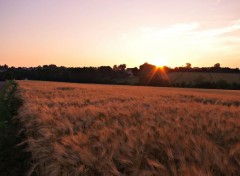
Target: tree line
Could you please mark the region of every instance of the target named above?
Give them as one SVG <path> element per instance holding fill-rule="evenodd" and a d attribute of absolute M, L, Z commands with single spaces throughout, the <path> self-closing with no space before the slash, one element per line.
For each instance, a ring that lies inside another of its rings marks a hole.
<path fill-rule="evenodd" d="M 65 82 L 72 82 L 93 83 L 114 84 L 116 79 L 123 78 L 127 78 L 128 76 L 126 72 L 120 67 L 116 70 L 115 70 L 109 66 L 93 67 L 69 67 L 69 68 L 61 66 L 59 67 L 53 64 L 49 65 L 47 65 L 35 67 L 26 68 L 20 67 L 16 68 L 14 67 L 0 66 L 0 80 L 6 80 L 13 79 L 22 80 L 26 79 L 33 80 L 56 81 Z"/>
<path fill-rule="evenodd" d="M 219 80 L 218 82 L 200 81 L 194 84 L 182 82 L 183 83 L 171 83 L 171 81 L 167 79 L 167 74 L 175 72 L 196 72 L 219 73 L 236 73 L 240 74 L 239 68 L 235 68 L 221 67 L 219 63 L 217 63 L 211 67 L 192 67 L 190 63 L 186 63 L 186 66 L 171 68 L 166 66 L 162 67 L 158 67 L 154 65 L 148 63 L 144 63 L 138 67 L 131 68 L 127 68 L 126 64 L 115 65 L 112 67 L 108 66 L 92 67 L 71 67 L 57 66 L 53 64 L 49 65 L 45 65 L 36 67 L 10 67 L 6 65 L 0 65 L 0 81 L 16 79 L 21 80 L 27 79 L 32 80 L 54 81 L 65 82 L 90 83 L 113 84 L 129 84 L 129 82 L 123 82 L 119 83 L 119 80 L 127 80 L 131 77 L 138 78 L 138 82 L 133 84 L 139 85 L 154 86 L 164 86 L 187 87 L 210 88 L 235 89 L 240 89 L 240 83 L 232 83 L 230 84 L 223 80 Z"/>

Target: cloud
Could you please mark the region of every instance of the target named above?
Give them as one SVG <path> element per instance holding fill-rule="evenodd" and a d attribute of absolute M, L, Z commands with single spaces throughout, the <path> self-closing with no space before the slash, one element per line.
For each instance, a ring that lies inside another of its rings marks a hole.
<path fill-rule="evenodd" d="M 156 55 L 160 53 L 169 57 L 171 56 L 176 57 L 184 57 L 190 53 L 193 55 L 204 52 L 208 53 L 213 52 L 226 52 L 226 53 L 234 51 L 240 48 L 240 35 L 238 35 L 240 31 L 240 20 L 230 22 L 226 27 L 226 25 L 219 28 L 212 28 L 204 29 L 199 27 L 201 27 L 200 23 L 196 22 L 187 23 L 179 24 L 172 25 L 164 28 L 148 27 L 141 27 L 140 29 L 125 33 L 119 36 L 119 44 L 120 48 L 124 48 L 124 52 L 135 53 L 139 53 L 139 55 Z"/>
<path fill-rule="evenodd" d="M 191 22 L 193 23 L 180 24 L 176 24 L 166 28 L 160 29 L 153 28 L 141 27 L 140 29 L 144 34 L 148 34 L 152 36 L 161 37 L 173 36 L 177 36 L 182 35 L 195 30 L 199 27 L 199 23 L 195 22 Z"/>
<path fill-rule="evenodd" d="M 199 26 L 199 24 L 195 22 L 194 23 L 182 24 L 177 24 L 170 27 L 159 32 L 157 33 L 160 35 L 164 34 L 169 35 L 177 35 L 187 33 L 187 32 L 196 30 Z"/>
<path fill-rule="evenodd" d="M 185 37 L 215 37 L 228 33 L 234 32 L 240 30 L 240 20 L 235 20 L 228 26 L 224 26 L 220 28 L 207 29 L 203 30 L 199 30 L 200 24 L 196 22 L 181 24 L 177 24 L 164 28 L 159 29 L 155 28 L 145 27 L 141 27 L 140 30 L 142 33 L 144 35 L 148 37 L 161 38 L 165 38 L 180 37 L 184 36 Z"/>
<path fill-rule="evenodd" d="M 235 32 L 236 31 L 240 30 L 240 24 L 235 24 L 233 25 L 224 27 L 216 29 L 214 29 L 206 30 L 198 33 L 202 36 L 208 36 L 212 37 L 220 35 L 227 33 Z"/>

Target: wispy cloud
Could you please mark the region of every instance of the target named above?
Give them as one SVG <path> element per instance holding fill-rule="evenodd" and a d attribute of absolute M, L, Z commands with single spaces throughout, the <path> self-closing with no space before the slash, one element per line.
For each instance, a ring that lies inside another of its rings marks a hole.
<path fill-rule="evenodd" d="M 181 24 L 176 24 L 166 28 L 158 29 L 157 28 L 141 27 L 140 29 L 142 33 L 150 35 L 157 37 L 165 37 L 189 35 L 193 36 L 208 37 L 212 37 L 222 35 L 222 34 L 234 32 L 240 30 L 240 20 L 237 20 L 232 23 L 232 24 L 228 26 L 224 26 L 220 28 L 207 29 L 203 30 L 199 30 L 200 24 L 196 22 Z"/>
<path fill-rule="evenodd" d="M 141 27 L 140 29 L 143 33 L 153 35 L 151 36 L 162 37 L 173 36 L 177 36 L 181 35 L 186 34 L 199 28 L 199 23 L 195 22 L 191 22 L 193 23 L 180 24 L 176 24 L 166 28 L 160 29 L 153 28 Z"/>
<path fill-rule="evenodd" d="M 152 27 L 142 27 L 128 33 L 122 34 L 119 38 L 117 46 L 116 45 L 116 40 L 112 40 L 111 46 L 115 46 L 117 49 L 122 48 L 121 53 L 133 53 L 139 57 L 137 58 L 151 58 L 152 61 L 159 60 L 159 58 L 166 58 L 163 60 L 168 60 L 175 59 L 180 62 L 181 59 L 189 58 L 193 58 L 197 60 L 200 60 L 205 57 L 217 57 L 221 56 L 226 58 L 235 57 L 238 55 L 240 48 L 240 20 L 235 20 L 221 27 L 211 28 L 204 28 L 200 23 L 196 22 L 187 23 L 171 25 L 167 27 L 162 28 Z"/>
<path fill-rule="evenodd" d="M 240 30 L 240 23 L 236 24 L 235 24 L 228 26 L 224 27 L 215 29 L 211 29 L 199 32 L 196 32 L 202 36 L 208 36 L 212 37 L 220 35 L 227 33 L 235 32 L 236 31 Z"/>

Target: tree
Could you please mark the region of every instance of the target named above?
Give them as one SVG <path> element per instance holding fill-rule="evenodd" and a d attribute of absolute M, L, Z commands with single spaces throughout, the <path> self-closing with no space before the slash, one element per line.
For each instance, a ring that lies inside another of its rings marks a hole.
<path fill-rule="evenodd" d="M 126 64 L 122 64 L 118 66 L 118 69 L 122 71 L 125 71 L 126 67 Z"/>
<path fill-rule="evenodd" d="M 116 65 L 114 65 L 113 68 L 114 71 L 118 70 L 118 66 Z"/>
<path fill-rule="evenodd" d="M 100 66 L 99 68 L 98 66 L 98 71 L 100 71 L 100 72 L 108 75 L 109 73 L 111 76 L 112 70 L 113 69 L 109 66 Z"/>
<path fill-rule="evenodd" d="M 215 64 L 214 65 L 215 68 L 220 68 L 220 63 L 217 63 Z"/>
<path fill-rule="evenodd" d="M 47 67 L 51 69 L 56 69 L 58 67 L 54 64 L 51 64 Z"/>
<path fill-rule="evenodd" d="M 133 75 L 137 77 L 138 75 L 139 77 L 139 69 L 136 67 L 135 66 L 132 70 Z"/>
<path fill-rule="evenodd" d="M 189 69 L 191 68 L 191 63 L 186 63 L 186 68 L 190 68 Z"/>
<path fill-rule="evenodd" d="M 141 72 L 146 73 L 146 72 L 150 72 L 157 67 L 153 65 L 146 62 L 145 63 L 139 66 Z"/>

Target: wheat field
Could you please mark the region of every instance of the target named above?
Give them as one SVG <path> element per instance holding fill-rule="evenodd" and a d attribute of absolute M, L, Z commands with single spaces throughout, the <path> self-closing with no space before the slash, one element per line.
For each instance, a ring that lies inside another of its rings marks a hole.
<path fill-rule="evenodd" d="M 118 176 L 201 176 L 240 176 L 240 91 L 186 89 L 147 87 L 104 85 L 45 82 L 31 81 L 18 81 L 19 85 L 18 95 L 25 101 L 17 117 L 22 125 L 22 130 L 27 136 L 26 142 L 28 146 L 27 151 L 31 152 L 33 165 L 32 169 L 28 171 L 28 175 L 55 176 L 90 176 L 95 175 Z"/>

